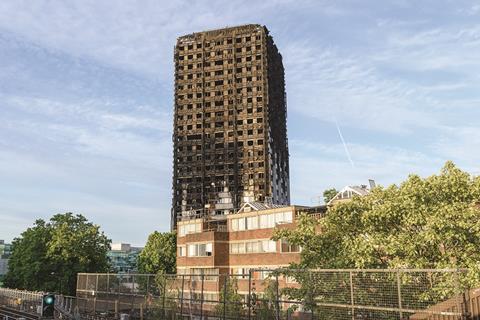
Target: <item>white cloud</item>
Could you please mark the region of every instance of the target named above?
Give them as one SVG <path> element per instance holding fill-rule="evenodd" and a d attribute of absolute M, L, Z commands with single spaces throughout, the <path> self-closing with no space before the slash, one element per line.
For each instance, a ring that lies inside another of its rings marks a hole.
<path fill-rule="evenodd" d="M 292 195 L 295 202 L 305 203 L 328 187 L 365 183 L 368 178 L 375 178 L 382 184 L 401 181 L 410 172 L 428 174 L 438 171 L 445 160 L 452 159 L 473 170 L 478 167 L 480 100 L 480 26 L 474 18 L 478 13 L 477 6 L 450 5 L 462 20 L 450 21 L 437 14 L 445 9 L 437 3 L 424 12 L 413 9 L 414 2 L 401 0 L 381 8 L 374 2 L 343 4 L 332 1 L 209 1 L 109 1 L 6 1 L 0 1 L 0 134 L 1 211 L 21 216 L 22 221 L 9 221 L 19 232 L 27 219 L 66 210 L 79 211 L 108 226 L 108 230 L 117 240 L 128 241 L 137 233 L 141 243 L 150 229 L 168 226 L 171 186 L 171 149 L 173 66 L 172 51 L 177 36 L 195 31 L 247 23 L 267 24 L 283 56 L 286 69 L 289 117 L 297 126 L 289 127 L 291 162 Z M 335 130 L 323 135 L 327 130 L 317 127 L 304 138 L 298 120 L 302 117 L 326 126 L 337 118 L 344 131 L 356 167 L 351 169 Z M 135 219 L 142 221 L 135 230 Z M 1 228 L 0 233 L 14 232 Z"/>
<path fill-rule="evenodd" d="M 349 149 L 355 162 L 355 166 L 353 169 L 346 158 L 341 144 L 330 144 L 299 141 L 294 140 L 291 144 L 292 148 L 291 166 L 292 192 L 292 198 L 295 204 L 301 204 L 308 205 L 318 201 L 324 190 L 334 187 L 340 189 L 347 185 L 353 185 L 368 184 L 368 179 L 374 179 L 378 184 L 386 186 L 393 183 L 397 183 L 406 179 L 409 174 L 414 172 L 425 176 L 438 172 L 444 163 L 440 157 L 432 157 L 427 154 L 396 147 L 382 147 L 366 144 L 348 144 Z"/>
<path fill-rule="evenodd" d="M 335 117 L 345 125 L 358 128 L 395 133 L 406 133 L 419 126 L 436 126 L 436 120 L 431 115 L 419 108 L 417 104 L 422 97 L 411 87 L 399 81 L 381 77 L 373 64 L 365 61 L 363 57 L 342 56 L 339 50 L 309 47 L 305 42 L 298 43 L 294 42 L 285 49 L 285 62 L 287 70 L 287 83 L 289 91 L 290 110 L 333 122 Z"/>

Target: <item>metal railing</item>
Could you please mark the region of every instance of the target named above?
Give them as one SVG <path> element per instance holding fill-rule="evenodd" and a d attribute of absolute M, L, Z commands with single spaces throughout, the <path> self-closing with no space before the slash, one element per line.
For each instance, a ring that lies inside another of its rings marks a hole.
<path fill-rule="evenodd" d="M 304 319 L 352 319 L 480 319 L 480 290 L 471 290 L 465 284 L 466 270 L 452 269 L 435 270 L 429 269 L 388 270 L 372 269 L 353 269 L 331 270 L 251 269 L 242 274 L 226 275 L 210 274 L 147 275 L 141 274 L 79 274 L 77 284 L 77 306 L 83 313 L 102 314 L 117 318 L 122 313 L 129 314 L 132 319 Z"/>
<path fill-rule="evenodd" d="M 4 288 L 0 288 L 0 310 L 2 310 L 5 306 L 9 312 L 5 317 L 11 319 L 23 318 L 32 319 L 40 319 L 41 315 L 42 299 L 45 292 L 36 292 L 21 290 Z M 86 299 L 80 299 L 75 297 L 60 295 L 55 295 L 55 308 L 57 312 L 57 315 L 61 315 L 61 318 L 74 319 L 103 320 L 107 318 L 107 317 L 95 312 L 80 313 L 80 310 L 89 310 L 85 308 L 80 309 L 79 306 L 86 306 Z M 8 313 L 0 312 L 0 315 Z"/>
<path fill-rule="evenodd" d="M 43 292 L 33 292 L 21 290 L 12 289 L 4 288 L 0 288 L 0 306 L 6 307 L 20 311 L 29 313 L 34 314 L 38 314 L 39 308 L 41 307 Z"/>

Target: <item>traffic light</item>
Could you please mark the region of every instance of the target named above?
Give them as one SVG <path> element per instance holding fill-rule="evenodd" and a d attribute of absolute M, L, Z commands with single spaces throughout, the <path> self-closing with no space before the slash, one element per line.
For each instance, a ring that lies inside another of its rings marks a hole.
<path fill-rule="evenodd" d="M 44 294 L 42 298 L 42 317 L 47 318 L 54 318 L 55 295 L 53 294 L 47 293 L 49 294 Z"/>

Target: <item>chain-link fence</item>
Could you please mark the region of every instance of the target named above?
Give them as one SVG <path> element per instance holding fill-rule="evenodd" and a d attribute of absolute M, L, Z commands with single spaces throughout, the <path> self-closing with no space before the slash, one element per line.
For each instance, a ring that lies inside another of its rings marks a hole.
<path fill-rule="evenodd" d="M 231 275 L 204 274 L 154 275 L 132 274 L 79 274 L 77 284 L 77 305 L 82 313 L 101 314 L 107 317 L 118 317 L 122 314 L 127 314 L 134 319 L 318 319 L 346 319 L 350 320 L 361 319 L 479 319 L 480 290 L 472 290 L 465 285 L 466 271 L 454 269 L 442 270 L 357 270 L 279 270 L 251 269 L 247 273 Z"/>

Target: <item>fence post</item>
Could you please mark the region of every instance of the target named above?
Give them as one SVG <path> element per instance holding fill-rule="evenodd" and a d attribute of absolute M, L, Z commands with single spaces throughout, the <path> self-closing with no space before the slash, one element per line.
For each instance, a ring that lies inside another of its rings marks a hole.
<path fill-rule="evenodd" d="M 354 294 L 353 277 L 352 271 L 349 271 L 349 278 L 350 286 L 350 290 L 351 306 L 352 320 L 355 320 L 355 311 Z"/>
<path fill-rule="evenodd" d="M 314 302 L 314 297 L 313 288 L 314 288 L 313 286 L 311 291 L 310 289 L 310 294 L 311 312 L 311 319 L 313 320 L 314 318 L 314 311 L 315 307 Z M 306 271 L 309 272 L 309 276 L 311 285 L 314 286 L 313 275 L 312 271 Z"/>
<path fill-rule="evenodd" d="M 110 297 L 110 283 L 109 279 L 110 277 L 109 273 L 107 273 L 106 278 L 106 290 L 108 294 L 109 299 Z"/>
<path fill-rule="evenodd" d="M 461 319 L 468 319 L 468 308 L 465 294 L 465 290 L 461 295 L 460 282 L 459 276 L 460 270 L 458 267 L 455 272 L 454 270 L 455 276 L 455 289 L 457 297 L 456 300 L 457 309 L 460 314 L 461 312 Z M 458 301 L 463 298 L 464 302 L 465 309 L 464 311 L 461 305 L 461 302 Z"/>
<path fill-rule="evenodd" d="M 166 276 L 164 276 L 163 289 L 162 300 L 163 318 L 164 320 L 166 317 L 166 311 L 165 307 L 166 299 L 166 292 L 167 280 Z"/>
<path fill-rule="evenodd" d="M 98 291 L 98 286 L 99 276 L 100 275 L 96 274 L 96 278 L 95 289 L 96 295 Z"/>
<path fill-rule="evenodd" d="M 203 311 L 204 293 L 204 285 L 205 277 L 203 272 L 201 275 L 201 293 L 200 310 L 200 320 L 203 320 Z"/>
<path fill-rule="evenodd" d="M 279 291 L 279 280 L 278 273 L 276 273 L 276 293 L 275 291 L 276 297 L 275 303 L 276 313 L 276 319 L 279 320 L 280 320 L 280 314 Z"/>
<path fill-rule="evenodd" d="M 182 274 L 182 285 L 180 303 L 181 303 L 180 310 L 180 316 L 182 320 L 183 318 L 183 312 L 184 296 L 184 288 L 185 276 L 186 275 Z"/>
<path fill-rule="evenodd" d="M 226 309 L 227 291 L 227 274 L 225 274 L 224 284 L 223 289 L 223 319 L 225 320 L 226 318 Z"/>
<path fill-rule="evenodd" d="M 132 283 L 131 292 L 132 299 L 131 304 L 131 310 L 134 310 L 135 308 L 135 302 L 136 298 L 135 291 L 135 276 L 132 275 L 130 279 Z"/>
<path fill-rule="evenodd" d="M 472 300 L 470 296 L 470 289 L 469 287 L 462 289 L 463 293 L 463 300 L 465 308 L 465 319 L 471 319 L 473 315 L 472 314 L 472 305 L 471 307 Z"/>
<path fill-rule="evenodd" d="M 150 295 L 149 294 L 149 281 L 150 277 L 151 276 L 147 275 L 145 276 L 147 281 L 146 280 L 145 297 L 145 309 L 148 310 L 150 301 L 149 300 Z"/>
<path fill-rule="evenodd" d="M 252 275 L 252 269 L 249 269 L 249 273 L 248 280 L 249 278 L 248 299 L 248 320 L 251 320 L 252 307 L 251 302 L 251 297 L 252 291 L 251 293 Z"/>
<path fill-rule="evenodd" d="M 397 288 L 398 302 L 400 319 L 403 319 L 403 309 L 401 291 L 401 287 L 400 270 L 398 269 L 397 268 L 396 272 Z"/>

